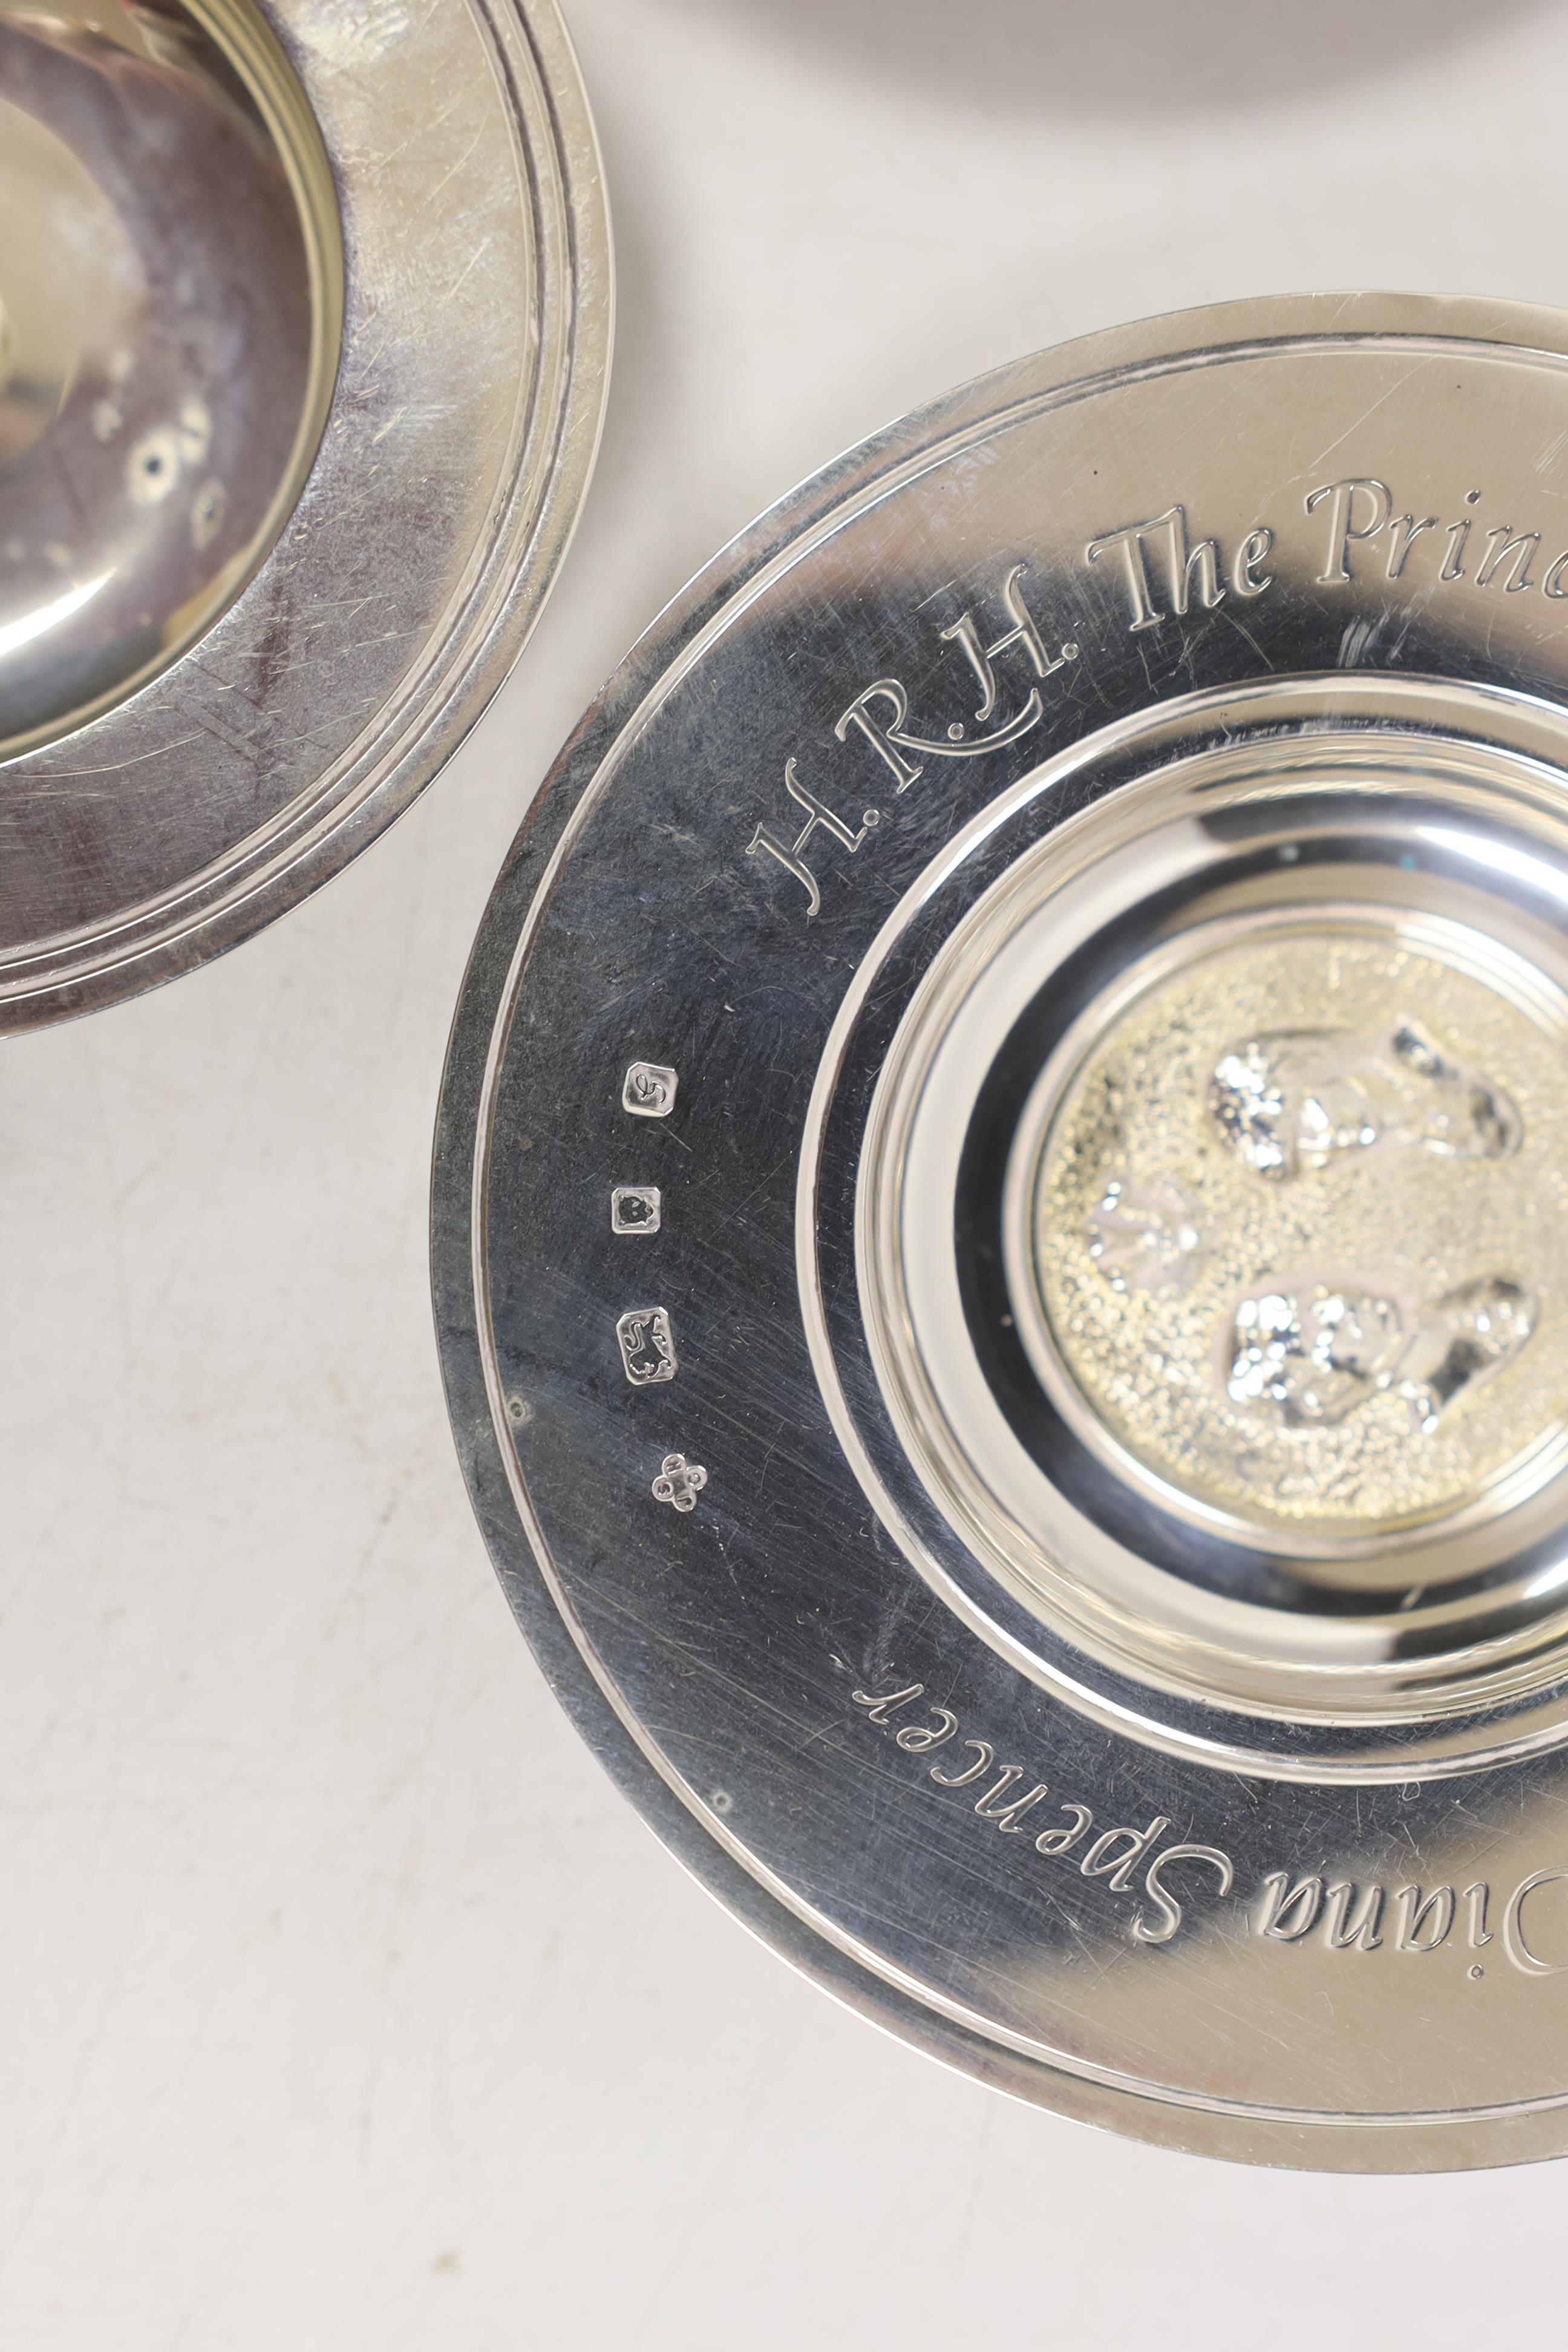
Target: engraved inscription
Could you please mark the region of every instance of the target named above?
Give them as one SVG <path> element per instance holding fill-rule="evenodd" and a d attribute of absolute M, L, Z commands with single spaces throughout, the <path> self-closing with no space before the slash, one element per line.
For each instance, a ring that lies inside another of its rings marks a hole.
<path fill-rule="evenodd" d="M 1391 486 L 1376 477 L 1347 477 L 1316 485 L 1304 495 L 1300 510 L 1316 539 L 1309 542 L 1312 579 L 1319 588 L 1343 588 L 1363 576 L 1434 587 L 1468 583 L 1472 589 L 1503 595 L 1539 593 L 1554 602 L 1568 599 L 1568 550 L 1543 562 L 1542 530 L 1485 520 L 1474 510 L 1447 520 L 1412 507 L 1401 511 Z M 1085 546 L 1086 563 L 1110 569 L 1121 593 L 1128 629 L 1136 634 L 1235 600 L 1256 600 L 1274 586 L 1277 574 L 1268 567 L 1280 541 L 1275 523 L 1258 521 L 1228 550 L 1214 536 L 1194 537 L 1185 505 L 1178 500 L 1158 514 L 1101 532 Z M 1479 509 L 1483 494 L 1476 488 L 1466 495 L 1466 507 Z"/>
<path fill-rule="evenodd" d="M 799 882 L 807 894 L 807 919 L 814 918 L 821 907 L 821 892 L 814 872 L 804 856 L 819 826 L 853 856 L 868 834 L 880 824 L 880 812 L 874 807 L 864 810 L 858 828 L 854 830 L 798 781 L 796 760 L 786 761 L 784 781 L 787 794 L 806 813 L 806 819 L 792 841 L 784 841 L 760 822 L 745 849 L 748 856 L 765 852 Z"/>
<path fill-rule="evenodd" d="M 1018 740 L 1039 724 L 1046 709 L 1037 683 L 1013 715 L 972 736 L 964 720 L 950 722 L 942 740 L 911 729 L 909 696 L 899 679 L 884 677 L 864 689 L 839 717 L 833 730 L 842 743 L 856 730 L 886 765 L 900 795 L 921 776 L 928 759 L 973 759 Z M 1000 598 L 1011 625 L 990 644 L 984 646 L 972 612 L 939 633 L 942 641 L 958 646 L 979 685 L 981 698 L 973 715 L 976 726 L 993 719 L 1001 699 L 995 660 L 1016 646 L 1037 681 L 1051 677 L 1071 657 L 1065 647 L 1053 656 L 1023 598 L 1020 583 L 1026 566 L 1015 563 L 1003 583 Z"/>
<path fill-rule="evenodd" d="M 616 1329 L 626 1379 L 634 1386 L 639 1387 L 673 1381 L 679 1367 L 668 1313 L 661 1306 L 629 1310 L 617 1320 Z"/>
<path fill-rule="evenodd" d="M 1522 1881 L 1511 1894 L 1502 1914 L 1502 1933 L 1505 1950 L 1512 1965 L 1530 1977 L 1546 1977 L 1568 1971 L 1568 1936 L 1564 1936 L 1560 1915 L 1557 1927 L 1554 1956 L 1547 1941 L 1551 1923 L 1542 1916 L 1545 1907 L 1538 1901 L 1531 1906 L 1527 1923 L 1526 1900 L 1549 1886 L 1560 1889 L 1568 1885 L 1568 1869 L 1556 1867 L 1541 1870 Z M 1561 1916 L 1561 1895 L 1556 1906 Z"/>
<path fill-rule="evenodd" d="M 1259 523 L 1245 535 L 1227 566 L 1215 538 L 1190 541 L 1185 507 L 1178 502 L 1159 516 L 1127 525 L 1090 541 L 1084 554 L 1090 564 L 1107 559 L 1118 565 L 1131 611 L 1130 628 L 1135 633 L 1157 626 L 1169 614 L 1184 617 L 1194 605 L 1212 610 L 1230 593 L 1246 602 L 1263 594 L 1274 583 L 1263 568 L 1276 540 L 1272 528 Z"/>
<path fill-rule="evenodd" d="M 1394 582 L 1409 578 L 1441 586 L 1467 581 L 1476 589 L 1510 594 L 1536 592 L 1555 602 L 1568 598 L 1568 551 L 1557 555 L 1537 572 L 1543 534 L 1534 530 L 1517 530 L 1511 520 L 1482 527 L 1473 512 L 1444 523 L 1436 514 L 1394 513 L 1396 499 L 1388 485 L 1374 477 L 1347 478 L 1314 488 L 1305 498 L 1305 511 L 1323 527 L 1316 581 L 1326 587 L 1346 585 L 1363 570 Z M 1471 489 L 1464 502 L 1473 509 L 1480 504 L 1482 492 Z"/>
<path fill-rule="evenodd" d="M 658 1473 L 652 1481 L 651 1492 L 656 1501 L 670 1506 L 681 1515 L 690 1514 L 696 1507 L 698 1496 L 709 1483 L 709 1472 L 701 1465 L 689 1463 L 683 1454 L 672 1453 L 664 1457 Z"/>
<path fill-rule="evenodd" d="M 1133 1902 L 1125 1917 L 1130 1939 L 1145 1947 L 1173 1941 L 1195 1906 L 1233 1894 L 1237 1872 L 1230 1856 L 1219 1846 L 1170 1838 L 1172 1820 L 1158 1812 L 1145 1824 L 1096 1825 L 1095 1809 L 1014 1762 L 999 1763 L 994 1742 L 965 1732 L 955 1710 L 932 1703 L 922 1682 L 911 1679 L 883 1690 L 853 1689 L 852 1705 L 905 1755 L 922 1759 L 941 1750 L 924 1772 L 943 1795 L 959 1795 L 976 1819 L 999 1834 L 1029 1841 L 1016 1851 L 1069 1864 L 1079 1875 Z M 1498 1940 L 1513 1969 L 1532 1979 L 1568 1973 L 1568 1867 L 1553 1866 L 1526 1875 L 1501 1904 L 1494 1936 L 1489 1884 L 1387 1886 L 1321 1872 L 1297 1876 L 1280 1869 L 1268 1873 L 1246 1910 L 1252 1936 L 1265 1945 L 1312 1946 L 1339 1955 L 1428 1957 L 1445 1949 L 1468 1963 Z M 1483 1979 L 1486 1968 L 1479 1962 L 1467 1968 L 1472 1980 Z"/>
<path fill-rule="evenodd" d="M 928 1769 L 930 1780 L 943 1790 L 965 1792 L 974 1816 L 1004 1836 L 1032 1836 L 1032 1852 L 1051 1860 L 1069 1859 L 1080 1877 L 1101 1884 L 1110 1894 L 1134 1895 L 1127 1932 L 1140 1945 L 1169 1944 L 1183 1925 L 1186 1906 L 1204 1894 L 1229 1895 L 1236 1874 L 1230 1858 L 1218 1847 L 1180 1841 L 1163 1843 L 1173 1823 L 1167 1815 L 1157 1814 L 1143 1826 L 1116 1823 L 1095 1830 L 1095 1812 L 1087 1803 L 1059 1796 L 1045 1816 L 1036 1811 L 1053 1796 L 1049 1781 L 1030 1779 L 1025 1766 L 1010 1763 L 998 1766 L 994 1743 L 980 1738 L 957 1738 L 961 1723 L 952 1710 L 926 1703 L 921 1719 L 907 1713 L 925 1698 L 925 1685 L 915 1681 L 879 1694 L 857 1689 L 850 1696 L 868 1721 L 893 1734 L 895 1745 L 905 1753 L 922 1756 L 938 1748 L 948 1752 Z"/>
<path fill-rule="evenodd" d="M 876 677 L 855 695 L 832 724 L 834 742 L 872 762 L 865 771 L 895 803 L 921 778 L 930 763 L 984 758 L 1020 741 L 1040 725 L 1047 710 L 1042 686 L 1079 655 L 1075 641 L 1051 646 L 1023 592 L 1027 565 L 1020 560 L 1008 568 L 996 593 L 1001 625 L 968 608 L 936 633 L 937 644 L 952 649 L 954 691 L 945 698 L 951 717 L 916 718 L 909 687 L 896 675 Z M 885 810 L 875 804 L 861 807 L 858 821 L 842 812 L 856 805 L 847 790 L 826 799 L 802 779 L 797 757 L 784 762 L 784 789 L 792 806 L 782 827 L 760 821 L 743 845 L 746 856 L 768 859 L 801 887 L 805 919 L 815 919 L 822 905 L 821 854 L 837 843 L 838 852 L 852 858 L 884 821 Z"/>
<path fill-rule="evenodd" d="M 622 1092 L 622 1107 L 634 1116 L 651 1118 L 664 1118 L 673 1110 L 679 1082 L 678 1074 L 672 1067 L 639 1061 L 632 1064 L 626 1072 Z"/>
<path fill-rule="evenodd" d="M 612 1190 L 610 1206 L 611 1230 L 617 1234 L 652 1234 L 659 1232 L 661 1222 L 661 1192 L 657 1186 L 621 1186 Z"/>
<path fill-rule="evenodd" d="M 1423 1958 L 1447 1949 L 1472 1956 L 1495 1943 L 1489 1919 L 1492 1891 L 1487 1882 L 1473 1882 L 1459 1892 L 1451 1885 L 1402 1884 L 1390 1895 L 1380 1883 L 1326 1882 L 1322 1874 L 1299 1877 L 1279 1870 L 1268 1874 L 1251 1914 L 1253 1933 L 1262 1940 L 1292 1946 L 1314 1940 L 1329 1950 L 1369 1954 L 1382 1950 Z M 1516 1886 L 1502 1906 L 1500 1932 L 1504 1955 L 1519 1972 L 1534 1978 L 1568 1972 L 1568 1908 L 1559 1896 L 1553 1921 L 1552 1897 L 1532 1904 L 1540 1890 L 1568 1887 L 1568 1869 L 1555 1867 L 1531 1874 Z M 1483 1965 L 1468 1969 L 1472 1980 L 1484 1977 Z"/>
<path fill-rule="evenodd" d="M 1320 591 L 1348 587 L 1359 580 L 1404 582 L 1421 593 L 1454 585 L 1503 598 L 1525 593 L 1568 601 L 1568 549 L 1547 559 L 1543 532 L 1482 516 L 1479 489 L 1466 494 L 1467 511 L 1449 520 L 1401 504 L 1387 481 L 1366 475 L 1315 483 L 1289 511 L 1226 533 L 1205 532 L 1179 498 L 1158 512 L 1100 530 L 1081 545 L 1085 566 L 1109 583 L 1131 634 L 1200 619 L 1220 607 L 1247 635 L 1242 614 L 1275 591 L 1287 557 Z M 784 761 L 783 814 L 758 821 L 740 845 L 749 856 L 791 878 L 803 895 L 795 901 L 808 922 L 822 909 L 824 877 L 837 860 L 854 858 L 934 763 L 985 758 L 1021 742 L 1043 725 L 1050 709 L 1049 683 L 1080 655 L 1076 639 L 1053 640 L 1026 587 L 1030 565 L 1020 557 L 1005 567 L 981 609 L 969 607 L 934 631 L 935 647 L 952 653 L 952 667 L 915 692 L 900 675 L 879 675 L 859 688 L 838 713 L 821 753 L 842 770 L 841 750 L 867 755 L 859 772 L 805 781 L 799 757 Z M 867 800 L 866 778 L 882 797 Z"/>

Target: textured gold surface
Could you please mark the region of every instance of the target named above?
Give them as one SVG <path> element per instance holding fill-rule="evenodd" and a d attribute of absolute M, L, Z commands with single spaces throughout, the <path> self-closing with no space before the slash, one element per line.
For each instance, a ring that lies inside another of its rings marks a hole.
<path fill-rule="evenodd" d="M 1560 999 L 1482 977 L 1435 930 L 1415 941 L 1393 919 L 1267 932 L 1202 953 L 1147 986 L 1091 1045 L 1069 1080 L 1047 1137 L 1033 1207 L 1037 1277 L 1055 1345 L 1079 1392 L 1123 1448 L 1171 1487 L 1262 1527 L 1318 1526 L 1345 1537 L 1447 1514 L 1470 1504 L 1568 1420 L 1568 1059 Z M 1535 1326 L 1514 1357 L 1426 1421 L 1396 1383 L 1379 1389 L 1332 1425 L 1304 1423 L 1237 1404 L 1226 1391 L 1237 1305 L 1248 1295 L 1309 1274 L 1399 1303 L 1409 1328 L 1445 1294 L 1491 1276 L 1529 1286 Z M 1212 1108 L 1211 1078 L 1218 1062 L 1257 1038 L 1310 1030 L 1373 1042 L 1414 1021 L 1443 1055 L 1506 1091 L 1521 1124 L 1516 1149 L 1495 1158 L 1458 1156 L 1438 1140 L 1386 1139 L 1271 1181 L 1228 1144 Z M 1130 1204 L 1131 1214 L 1106 1220 L 1108 1196 Z"/>

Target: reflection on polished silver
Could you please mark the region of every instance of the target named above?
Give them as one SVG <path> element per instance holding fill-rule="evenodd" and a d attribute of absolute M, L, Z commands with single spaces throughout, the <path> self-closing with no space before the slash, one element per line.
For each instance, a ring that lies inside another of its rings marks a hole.
<path fill-rule="evenodd" d="M 0 1025 L 20 1026 L 121 996 L 227 946 L 342 865 L 426 782 L 493 689 L 542 599 L 586 482 L 597 434 L 607 353 L 608 253 L 592 131 L 553 0 L 469 0 L 366 24 L 322 0 L 0 0 L 0 757 L 7 803 L 7 856 L 0 883 Z"/>
<path fill-rule="evenodd" d="M 434 1276 L 455 1433 L 509 1594 L 574 1714 L 659 1831 L 726 1900 L 803 1966 L 917 2042 L 1030 2097 L 1156 2140 L 1264 2161 L 1391 2169 L 1514 2161 L 1568 2150 L 1568 319 L 1479 302 L 1276 300 L 1149 323 L 1023 362 L 914 416 L 798 491 L 693 583 L 579 730 L 486 916 L 456 1027 L 437 1140 Z M 657 1191 L 658 1233 L 631 1247 L 601 1187 Z"/>

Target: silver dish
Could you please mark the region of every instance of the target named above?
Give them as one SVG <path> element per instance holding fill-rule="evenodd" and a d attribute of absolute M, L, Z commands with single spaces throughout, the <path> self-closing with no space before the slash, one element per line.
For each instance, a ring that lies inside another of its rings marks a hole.
<path fill-rule="evenodd" d="M 461 0 L 367 17 L 323 0 L 0 0 L 0 764 L 7 855 L 0 866 L 0 1024 L 17 1028 L 118 999 L 234 944 L 329 877 L 408 804 L 479 713 L 528 635 L 568 540 L 593 465 L 605 387 L 611 307 L 607 228 L 594 131 L 553 0 Z"/>
<path fill-rule="evenodd" d="M 518 1616 L 581 1727 L 662 1836 L 739 1915 L 837 1993 L 922 2047 L 1024 2096 L 1152 2141 L 1276 2165 L 1420 2170 L 1521 2161 L 1568 2149 L 1568 317 L 1486 302 L 1360 297 L 1248 302 L 1130 328 L 1025 362 L 901 423 L 795 493 L 715 562 L 649 632 L 573 740 L 498 883 L 459 1004 L 437 1142 L 434 1284 L 453 1423 L 479 1517 Z"/>

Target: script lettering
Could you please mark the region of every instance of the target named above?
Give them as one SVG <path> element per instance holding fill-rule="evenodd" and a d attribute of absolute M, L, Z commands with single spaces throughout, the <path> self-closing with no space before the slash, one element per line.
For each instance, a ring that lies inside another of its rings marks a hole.
<path fill-rule="evenodd" d="M 1449 1885 L 1440 1886 L 1425 1895 L 1419 1885 L 1406 1885 L 1397 1890 L 1394 1899 L 1395 1910 L 1394 1950 L 1427 1954 L 1439 1948 L 1446 1941 L 1454 1921 L 1456 1906 L 1455 1890 Z"/>
<path fill-rule="evenodd" d="M 1051 1862 L 1071 1857 L 1079 1875 L 1113 1897 L 1134 1897 L 1126 1932 L 1140 1945 L 1163 1946 L 1176 1937 L 1189 1906 L 1212 1873 L 1221 1897 L 1230 1894 L 1235 1881 L 1234 1864 L 1219 1847 L 1195 1843 L 1162 1843 L 1173 1822 L 1167 1815 L 1156 1814 L 1142 1827 L 1114 1825 L 1089 1838 L 1096 1818 L 1090 1805 L 1071 1798 L 1057 1803 L 1058 1821 L 1032 1835 L 1032 1852 Z M 947 1758 L 927 1768 L 930 1781 L 943 1792 L 973 1791 L 973 1815 L 1001 1835 L 1026 1840 L 1040 1818 L 1037 1810 L 1051 1794 L 1050 1784 L 1016 1762 L 997 1766 L 995 1744 L 983 1737 L 962 1738 L 953 1757 L 973 1759 L 950 1771 Z M 936 1707 L 929 1723 L 916 1722 L 908 1714 L 926 1695 L 924 1683 L 911 1680 L 881 1691 L 858 1687 L 851 1693 L 855 1707 L 906 1754 L 920 1755 L 952 1739 L 961 1727 L 953 1709 Z"/>
<path fill-rule="evenodd" d="M 874 808 L 864 811 L 859 830 L 853 831 L 798 781 L 795 758 L 785 761 L 784 786 L 792 800 L 807 812 L 806 822 L 791 843 L 783 842 L 760 822 L 746 847 L 748 856 L 765 851 L 801 884 L 807 893 L 807 920 L 816 916 L 821 906 L 821 891 L 813 870 L 805 861 L 804 853 L 819 826 L 838 841 L 853 856 L 864 839 L 880 822 L 880 813 Z"/>
<path fill-rule="evenodd" d="M 931 762 L 979 761 L 1015 745 L 1041 725 L 1047 710 L 1041 686 L 1079 656 L 1079 646 L 1069 640 L 1053 650 L 1023 593 L 1027 565 L 1019 560 L 1004 575 L 997 593 L 1004 625 L 993 634 L 971 607 L 936 633 L 936 641 L 962 658 L 968 693 L 979 692 L 972 719 L 955 716 L 935 728 L 915 719 L 910 688 L 897 675 L 879 676 L 857 692 L 833 722 L 832 738 L 844 750 L 870 751 L 885 791 L 889 777 L 895 803 L 923 776 Z M 784 762 L 784 791 L 805 817 L 782 832 L 765 821 L 757 823 L 744 846 L 747 855 L 770 859 L 802 887 L 807 921 L 816 919 L 824 902 L 818 851 L 834 841 L 850 857 L 883 822 L 884 809 L 868 805 L 855 825 L 800 778 L 798 758 Z M 1254 549 L 1248 563 L 1263 560 Z"/>
<path fill-rule="evenodd" d="M 1168 1847 L 1155 1856 L 1145 1875 L 1145 1892 L 1156 1909 L 1152 1923 L 1147 1922 L 1141 1907 L 1134 1915 L 1131 1932 L 1138 1942 L 1161 1945 L 1173 1939 L 1184 1921 L 1184 1906 L 1166 1883 L 1166 1873 L 1177 1864 L 1199 1864 L 1215 1872 L 1218 1880 L 1218 1892 L 1223 1897 L 1231 1892 L 1236 1875 L 1229 1857 L 1217 1848 L 1195 1843 L 1182 1843 Z"/>

